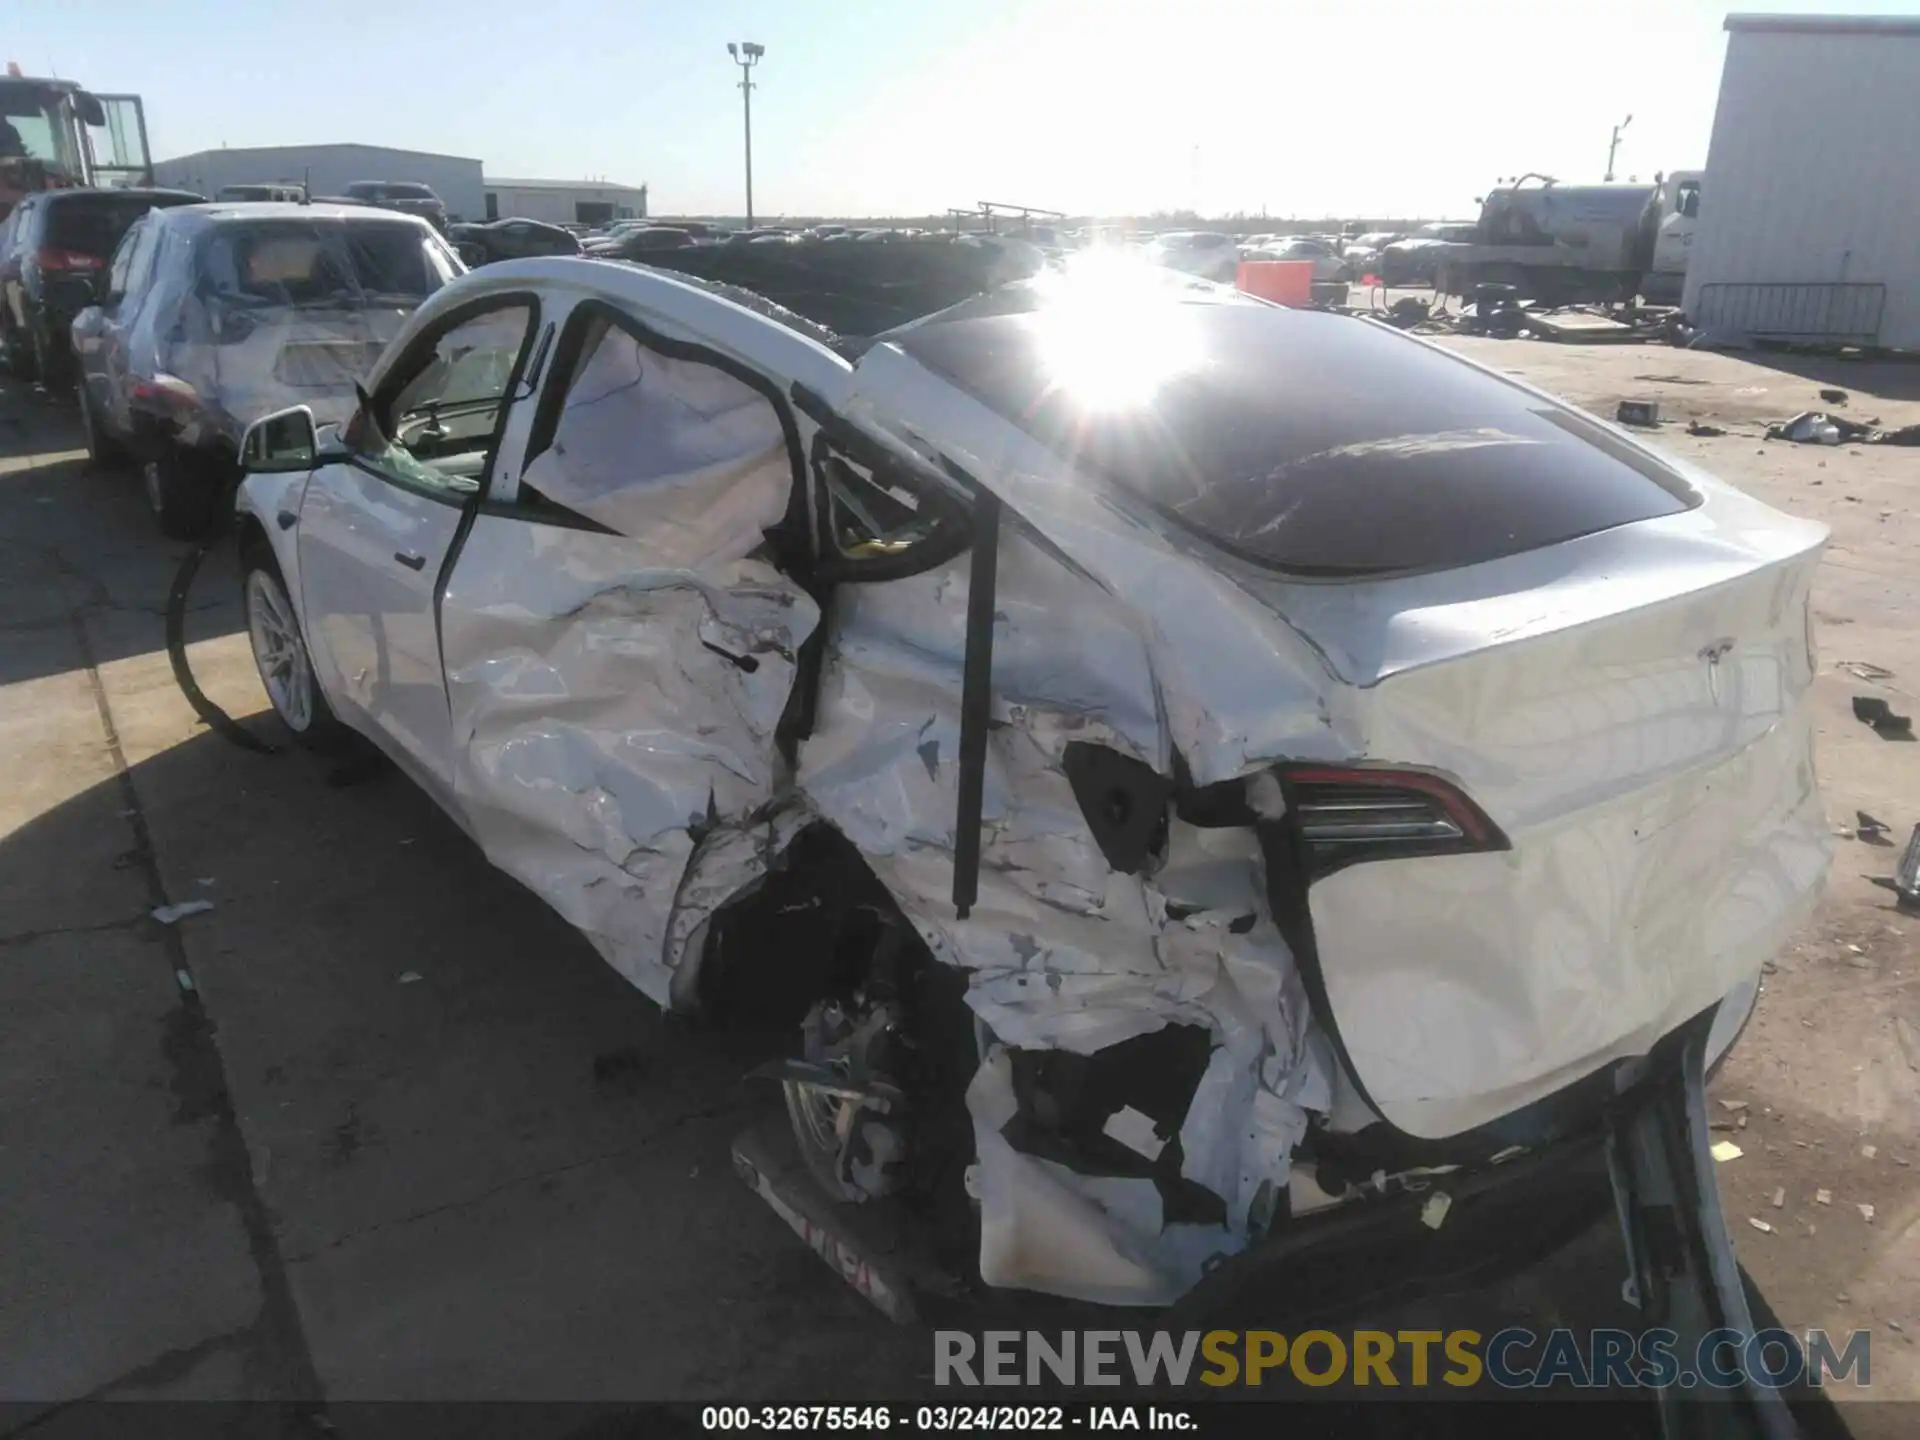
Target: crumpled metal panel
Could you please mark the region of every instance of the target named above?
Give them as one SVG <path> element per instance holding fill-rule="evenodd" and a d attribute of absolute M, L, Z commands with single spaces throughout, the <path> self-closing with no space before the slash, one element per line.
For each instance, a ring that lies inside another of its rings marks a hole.
<path fill-rule="evenodd" d="M 796 783 L 810 807 L 856 843 L 937 958 L 969 972 L 968 1002 L 999 1045 L 1090 1053 L 1177 1022 L 1207 1028 L 1215 1047 L 1182 1126 L 1183 1172 L 1227 1202 L 1226 1226 L 1166 1225 L 1150 1182 L 1081 1175 L 1016 1151 L 998 1134 L 1012 1113 L 1004 1065 L 989 1054 L 967 1098 L 975 1120 L 983 1230 L 982 1273 L 987 1282 L 1112 1303 L 1165 1304 L 1192 1285 L 1209 1257 L 1243 1248 L 1258 1195 L 1285 1187 L 1293 1146 L 1330 1102 L 1332 1059 L 1313 1024 L 1293 958 L 1267 914 L 1263 861 L 1251 831 L 1202 831 L 1175 821 L 1165 864 L 1153 875 L 1118 874 L 1105 860 L 1062 769 L 1067 743 L 1103 743 L 1167 772 L 1171 763 L 1149 643 L 1107 595 L 1017 534 L 1004 539 L 996 593 L 994 723 L 988 737 L 979 895 L 967 919 L 957 918 L 951 900 L 961 663 L 969 579 L 966 558 L 907 580 L 844 589 L 836 599 L 814 736 L 801 747 Z"/>
<path fill-rule="evenodd" d="M 485 516 L 477 518 L 442 604 L 442 632 L 453 729 L 454 788 L 470 828 L 492 861 L 533 889 L 590 938 L 614 967 L 660 1004 L 669 1004 L 672 976 L 665 946 L 676 893 L 703 837 L 711 848 L 727 827 L 747 827 L 776 794 L 773 734 L 792 685 L 795 652 L 819 620 L 813 600 L 764 561 L 741 559 L 692 570 L 650 567 L 631 539 Z M 744 857 L 730 884 L 751 878 Z"/>

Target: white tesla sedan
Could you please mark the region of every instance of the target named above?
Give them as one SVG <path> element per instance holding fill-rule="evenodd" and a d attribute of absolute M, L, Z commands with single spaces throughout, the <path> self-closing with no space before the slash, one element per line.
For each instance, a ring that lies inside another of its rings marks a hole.
<path fill-rule="evenodd" d="M 336 432 L 291 409 L 253 427 L 238 507 L 249 626 L 265 689 L 284 724 L 315 745 L 358 731 L 431 792 L 488 855 L 577 926 L 621 973 L 661 1005 L 722 1014 L 746 1000 L 787 1005 L 795 1043 L 777 1067 L 800 1157 L 836 1205 L 925 1200 L 980 1282 L 1112 1303 L 1166 1304 L 1273 1232 L 1454 1172 L 1467 1177 L 1598 1126 L 1632 1066 L 1691 1025 L 1721 1054 L 1750 1012 L 1761 967 L 1812 907 L 1829 860 L 1811 758 L 1809 588 L 1825 534 L 1529 386 L 1363 318 L 1280 308 L 1135 261 L 1098 256 L 886 333 L 852 361 L 781 318 L 660 272 L 559 257 L 494 264 L 432 295 L 372 370 L 360 412 Z"/>

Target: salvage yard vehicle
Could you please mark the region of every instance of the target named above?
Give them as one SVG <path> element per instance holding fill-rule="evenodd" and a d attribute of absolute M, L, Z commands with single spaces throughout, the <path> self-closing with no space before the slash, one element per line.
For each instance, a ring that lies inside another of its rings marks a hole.
<path fill-rule="evenodd" d="M 1339 281 L 1353 278 L 1349 264 L 1329 246 L 1320 241 L 1299 237 L 1276 237 L 1271 243 L 1243 250 L 1243 257 L 1247 259 L 1310 263 L 1313 267 L 1312 280 L 1319 282 Z"/>
<path fill-rule="evenodd" d="M 449 226 L 447 238 L 470 268 L 502 260 L 549 255 L 573 255 L 581 253 L 582 243 L 573 232 L 559 225 L 516 217 L 481 223 L 466 223 Z"/>
<path fill-rule="evenodd" d="M 431 187 L 421 182 L 367 180 L 351 182 L 344 190 L 343 198 L 352 202 L 419 216 L 444 233 L 449 219 L 444 203 Z"/>
<path fill-rule="evenodd" d="M 161 530 L 172 538 L 194 538 L 203 532 L 235 479 L 240 439 L 250 421 L 290 403 L 303 403 L 325 419 L 345 418 L 354 408 L 356 378 L 380 355 L 411 309 L 465 269 L 425 220 L 356 206 L 243 203 L 190 205 L 149 211 L 128 229 L 105 271 L 97 272 L 95 302 L 75 316 L 70 330 L 79 372 L 77 391 L 89 458 L 98 466 L 135 461 Z"/>
<path fill-rule="evenodd" d="M 1165 267 L 1212 281 L 1230 282 L 1237 272 L 1239 249 L 1232 237 L 1216 232 L 1169 232 L 1155 236 L 1144 250 L 1148 259 Z"/>
<path fill-rule="evenodd" d="M 1356 1213 L 1430 1237 L 1415 1213 L 1437 1188 L 1466 1216 L 1487 1196 L 1544 1185 L 1578 1158 L 1612 1177 L 1648 1324 L 1747 1323 L 1713 1184 L 1700 1085 L 1751 1013 L 1762 967 L 1821 892 L 1830 844 L 1811 765 L 1809 588 L 1825 534 L 1528 386 L 1362 317 L 1277 307 L 1135 261 L 1095 255 L 877 335 L 851 359 L 772 313 L 648 269 L 565 258 L 493 265 L 433 294 L 393 339 L 344 427 L 291 406 L 248 431 L 237 535 L 253 653 L 279 720 L 315 748 L 370 740 L 654 1002 L 712 1018 L 776 1011 L 794 1039 L 760 1074 L 785 1097 L 782 1130 L 736 1143 L 741 1176 L 889 1315 L 986 1286 L 1114 1305 L 1171 1306 L 1352 1234 Z M 931 1237 L 923 1259 L 863 1239 L 882 1214 Z"/>
<path fill-rule="evenodd" d="M 203 196 L 183 191 L 146 189 L 67 189 L 27 195 L 0 230 L 0 348 L 10 372 L 22 379 L 39 379 L 51 389 L 72 384 L 70 327 L 74 316 L 92 302 L 94 275 L 104 269 L 126 231 L 144 211 L 202 202 Z"/>

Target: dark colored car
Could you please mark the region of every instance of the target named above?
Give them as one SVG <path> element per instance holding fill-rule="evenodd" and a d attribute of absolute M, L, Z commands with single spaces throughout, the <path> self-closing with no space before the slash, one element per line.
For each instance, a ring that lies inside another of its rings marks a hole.
<path fill-rule="evenodd" d="M 124 234 L 147 210 L 199 203 L 204 197 L 184 191 L 148 189 L 122 190 L 75 189 L 43 192 L 27 196 L 0 232 L 0 344 L 12 374 L 23 379 L 39 378 L 52 389 L 72 379 L 72 353 L 69 332 L 73 317 L 92 302 L 94 276 L 104 270 Z"/>
<path fill-rule="evenodd" d="M 236 474 L 240 439 L 254 419 L 289 406 L 306 406 L 319 423 L 342 423 L 357 407 L 356 384 L 418 303 L 465 271 L 446 241 L 421 218 L 358 206 L 261 204 L 194 205 L 149 213 L 129 228 L 99 284 L 96 302 L 80 312 L 71 326 L 83 430 L 89 457 L 100 468 L 125 460 L 137 462 L 159 526 L 171 538 L 190 539 L 205 531 L 223 491 Z"/>
<path fill-rule="evenodd" d="M 345 188 L 344 198 L 358 203 L 415 215 L 425 219 L 444 234 L 448 225 L 448 215 L 445 205 L 431 187 L 422 182 L 382 181 L 354 181 Z"/>
<path fill-rule="evenodd" d="M 695 238 L 685 229 L 669 227 L 652 227 L 628 232 L 610 246 L 598 249 L 595 253 L 602 258 L 631 258 L 652 252 L 693 247 L 696 243 Z"/>
<path fill-rule="evenodd" d="M 474 267 L 501 260 L 554 255 L 578 255 L 581 249 L 580 239 L 572 232 L 560 225 L 515 217 L 482 223 L 457 224 L 448 228 L 448 238 L 468 265 Z"/>

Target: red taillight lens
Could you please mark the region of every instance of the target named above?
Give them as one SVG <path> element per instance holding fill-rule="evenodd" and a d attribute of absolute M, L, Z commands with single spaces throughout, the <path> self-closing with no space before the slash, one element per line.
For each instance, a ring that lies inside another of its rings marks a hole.
<path fill-rule="evenodd" d="M 1287 799 L 1288 816 L 1311 870 L 1318 875 L 1364 860 L 1505 850 L 1510 843 L 1486 813 L 1448 780 L 1423 772 L 1377 767 L 1294 765 L 1277 770 Z"/>
<path fill-rule="evenodd" d="M 49 247 L 39 249 L 36 255 L 37 263 L 43 271 L 58 272 L 87 273 L 102 268 L 105 262 L 96 256 Z"/>

